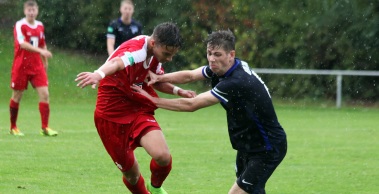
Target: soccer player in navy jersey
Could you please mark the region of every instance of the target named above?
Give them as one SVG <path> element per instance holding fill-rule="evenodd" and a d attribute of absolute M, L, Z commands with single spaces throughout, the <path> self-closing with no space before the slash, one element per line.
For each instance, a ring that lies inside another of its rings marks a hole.
<path fill-rule="evenodd" d="M 130 0 L 122 0 L 120 6 L 120 10 L 121 16 L 118 18 L 110 22 L 107 29 L 107 47 L 108 55 L 111 55 L 117 47 L 121 45 L 124 42 L 139 35 L 142 35 L 142 25 L 138 22 L 132 18 L 134 11 L 134 6 L 132 1 Z"/>
<path fill-rule="evenodd" d="M 78 75 L 76 81 L 79 81 L 78 86 L 83 88 L 88 85 L 92 85 L 93 89 L 99 83 L 96 107 L 94 117 L 96 128 L 105 148 L 115 164 L 123 174 L 123 181 L 126 186 L 132 193 L 139 194 L 149 194 L 148 190 L 153 194 L 163 194 L 167 193 L 161 186 L 171 170 L 172 164 L 172 158 L 162 131 L 154 116 L 154 112 L 157 107 L 143 96 L 137 93 L 134 94 L 131 89 L 131 85 L 137 85 L 145 90 L 152 96 L 157 96 L 155 89 L 168 94 L 176 94 L 183 97 L 192 97 L 196 95 L 193 91 L 185 90 L 174 90 L 175 86 L 169 83 L 158 83 L 148 86 L 146 80 L 150 70 L 155 74 L 165 74 L 161 63 L 171 61 L 173 57 L 178 51 L 182 44 L 182 39 L 180 35 L 179 29 L 174 23 L 163 23 L 156 26 L 151 36 L 140 35 L 120 45 L 100 68 L 94 72 L 83 72 Z M 138 147 L 143 147 L 152 158 L 150 163 L 151 177 L 146 189 L 144 183 L 144 179 L 139 169 L 139 165 L 134 155 L 134 150 Z"/>
<path fill-rule="evenodd" d="M 247 63 L 235 57 L 235 38 L 232 32 L 228 30 L 226 31 L 217 31 L 210 34 L 205 42 L 207 43 L 207 53 L 208 65 L 199 68 L 194 70 L 187 70 L 161 75 L 151 74 L 149 84 L 163 83 L 167 82 L 175 84 L 181 84 L 199 80 L 211 79 L 212 86 L 212 90 L 200 94 L 193 98 L 189 98 L 165 99 L 151 96 L 142 89 L 135 86 L 131 87 L 136 91 L 144 95 L 149 99 L 159 108 L 176 111 L 186 111 L 190 112 L 219 103 L 226 109 L 229 136 L 233 149 L 237 150 L 236 163 L 236 173 L 237 179 L 234 185 L 230 188 L 229 194 L 238 194 L 249 193 L 260 194 L 265 193 L 265 185 L 270 176 L 285 157 L 287 150 L 286 134 L 279 122 L 276 115 L 270 95 L 267 88 L 264 83 L 255 72 L 250 69 Z"/>

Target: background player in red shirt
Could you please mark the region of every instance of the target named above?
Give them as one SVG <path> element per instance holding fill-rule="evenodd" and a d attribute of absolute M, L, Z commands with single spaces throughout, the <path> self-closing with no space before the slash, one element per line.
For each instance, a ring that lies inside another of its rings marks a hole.
<path fill-rule="evenodd" d="M 48 127 L 49 113 L 50 113 L 49 104 L 48 81 L 47 76 L 48 58 L 52 57 L 51 51 L 47 50 L 45 41 L 44 28 L 43 24 L 39 21 L 35 20 L 38 14 L 38 4 L 33 0 L 29 0 L 24 3 L 24 11 L 25 17 L 17 22 L 14 28 L 14 60 L 12 68 L 11 79 L 12 96 L 10 100 L 10 117 L 11 127 L 10 134 L 18 136 L 22 136 L 24 135 L 18 128 L 16 124 L 18 113 L 20 100 L 21 100 L 23 93 L 27 88 L 29 81 L 36 90 L 39 96 L 39 109 L 41 117 L 42 127 L 41 134 L 48 136 L 56 136 L 58 133 Z"/>
<path fill-rule="evenodd" d="M 117 47 L 121 45 L 124 42 L 134 37 L 142 34 L 142 25 L 132 18 L 134 11 L 134 6 L 132 1 L 130 0 L 122 0 L 120 5 L 120 9 L 121 17 L 111 21 L 107 29 L 107 47 L 108 55 L 111 55 Z"/>
<path fill-rule="evenodd" d="M 95 124 L 99 135 L 105 148 L 118 168 L 123 172 L 123 182 L 132 193 L 144 194 L 148 193 L 148 189 L 152 194 L 159 193 L 167 193 L 161 186 L 171 170 L 172 162 L 171 155 L 160 127 L 154 117 L 154 112 L 157 107 L 140 94 L 131 92 L 131 85 L 137 85 L 145 90 L 152 96 L 157 96 L 154 89 L 170 94 L 176 94 L 183 97 L 194 97 L 195 93 L 191 91 L 181 89 L 169 83 L 158 83 L 153 85 L 153 87 L 147 85 L 147 76 L 149 71 L 159 74 L 164 74 L 163 68 L 161 63 L 171 61 L 173 56 L 177 53 L 182 44 L 182 39 L 180 35 L 178 27 L 172 23 L 164 23 L 155 27 L 153 34 L 150 36 L 141 35 L 123 43 L 113 52 L 105 63 L 97 70 L 93 73 L 89 72 L 83 72 L 78 75 L 75 81 L 80 81 L 76 86 L 83 87 L 91 84 L 94 89 L 99 82 L 97 101 L 95 113 Z M 144 184 L 144 180 L 140 172 L 137 160 L 135 159 L 134 151 L 137 147 L 143 147 L 152 158 L 150 165 L 151 175 L 151 183 L 147 185 L 147 189 Z"/>

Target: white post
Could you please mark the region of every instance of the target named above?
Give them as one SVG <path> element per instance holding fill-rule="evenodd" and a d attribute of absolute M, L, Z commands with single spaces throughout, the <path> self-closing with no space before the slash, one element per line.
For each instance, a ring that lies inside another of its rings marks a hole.
<path fill-rule="evenodd" d="M 339 74 L 337 76 L 337 91 L 336 104 L 337 108 L 340 108 L 341 107 L 342 91 L 342 76 L 343 75 Z"/>

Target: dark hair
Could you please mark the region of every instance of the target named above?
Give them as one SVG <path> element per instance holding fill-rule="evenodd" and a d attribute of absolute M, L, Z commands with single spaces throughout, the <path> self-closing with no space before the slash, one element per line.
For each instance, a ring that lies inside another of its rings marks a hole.
<path fill-rule="evenodd" d="M 211 47 L 216 48 L 221 48 L 228 52 L 234 50 L 235 50 L 235 37 L 233 33 L 229 30 L 219 30 L 221 31 L 217 31 L 210 33 L 205 41 L 205 43 Z"/>
<path fill-rule="evenodd" d="M 152 35 L 153 37 L 157 42 L 159 44 L 167 46 L 171 46 L 176 47 L 178 48 L 182 46 L 183 42 L 183 40 L 180 34 L 180 31 L 176 24 L 169 22 L 165 22 L 167 23 L 162 23 L 158 25 L 155 27 Z"/>

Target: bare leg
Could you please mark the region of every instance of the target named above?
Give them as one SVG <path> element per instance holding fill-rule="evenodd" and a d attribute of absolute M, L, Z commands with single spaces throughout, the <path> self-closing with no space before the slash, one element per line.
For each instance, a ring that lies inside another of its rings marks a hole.
<path fill-rule="evenodd" d="M 49 96 L 48 87 L 46 86 L 42 86 L 44 87 L 37 87 L 35 88 L 39 96 L 39 102 L 49 103 Z"/>
<path fill-rule="evenodd" d="M 229 194 L 249 194 L 243 190 L 239 187 L 237 183 L 234 183 L 232 187 L 228 193 Z"/>
<path fill-rule="evenodd" d="M 151 186 L 158 188 L 160 188 L 167 177 L 171 171 L 172 165 L 171 155 L 169 151 L 168 147 L 163 134 L 161 130 L 152 130 L 142 137 L 140 143 L 145 149 L 152 158 L 150 163 L 151 179 Z"/>
<path fill-rule="evenodd" d="M 11 98 L 14 102 L 19 103 L 21 101 L 23 94 L 24 90 L 13 90 Z"/>
<path fill-rule="evenodd" d="M 166 141 L 163 134 L 161 130 L 152 130 L 143 136 L 140 141 L 141 146 L 145 149 L 148 154 L 156 161 L 158 165 L 162 166 L 166 166 L 170 163 L 171 159 L 171 155 L 168 148 Z"/>

